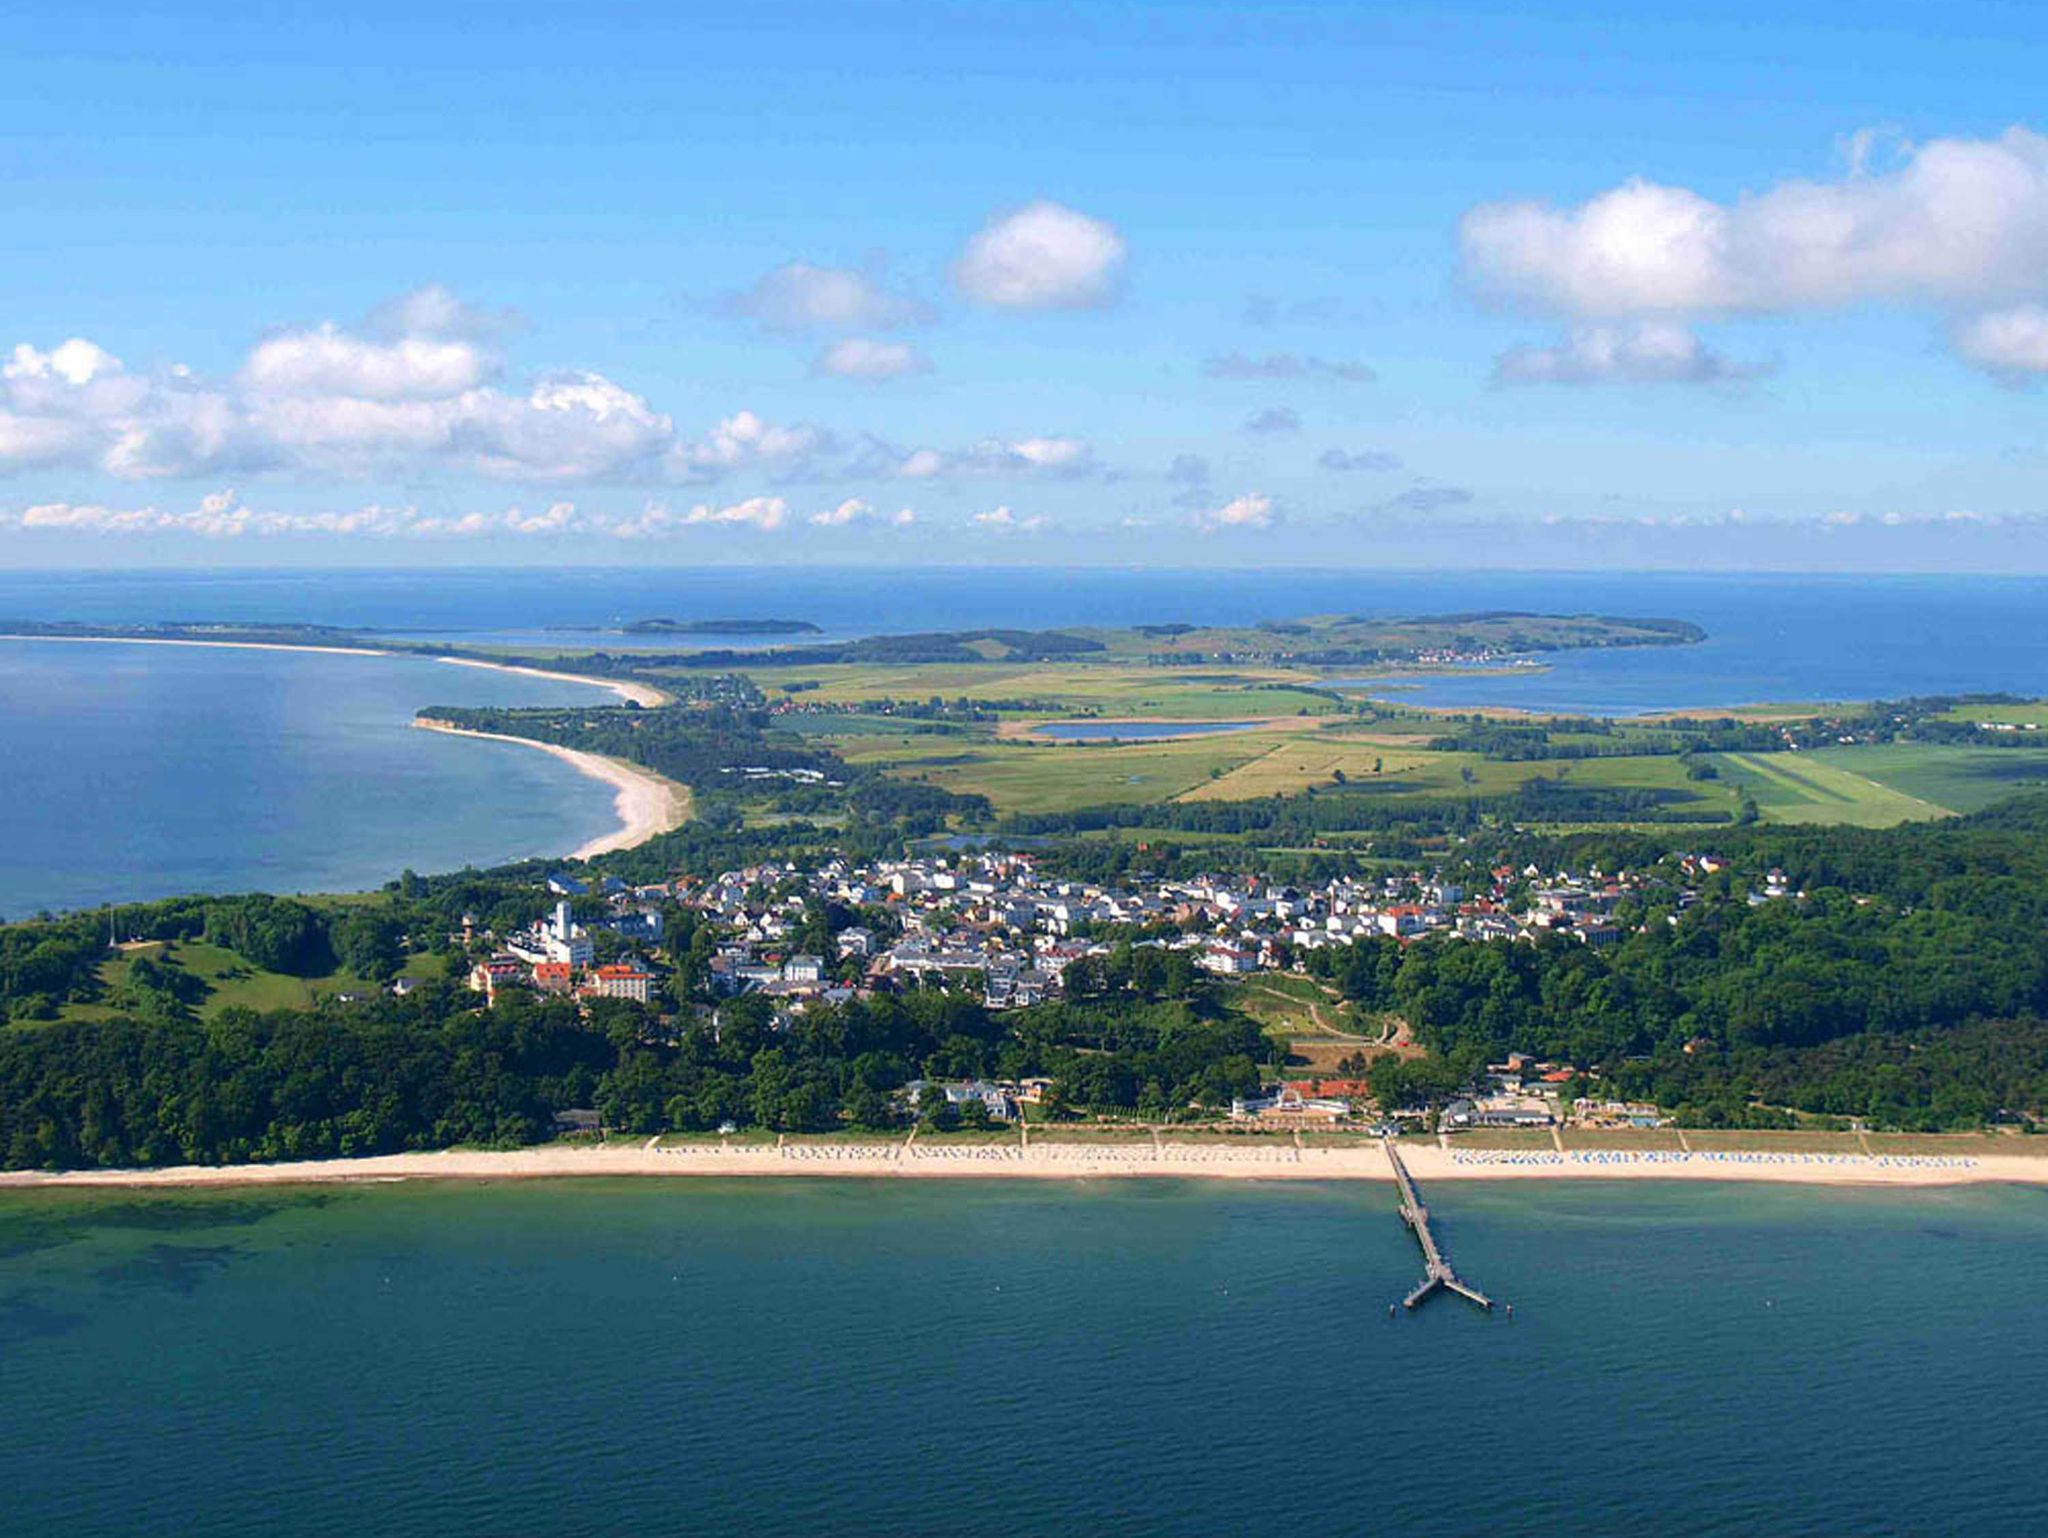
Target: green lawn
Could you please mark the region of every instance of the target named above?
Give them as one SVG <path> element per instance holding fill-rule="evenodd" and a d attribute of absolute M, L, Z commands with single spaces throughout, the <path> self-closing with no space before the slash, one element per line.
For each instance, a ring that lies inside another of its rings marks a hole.
<path fill-rule="evenodd" d="M 1946 746 L 1938 744 L 1898 743 L 1826 749 L 1810 756 L 1818 760 L 1862 776 L 1897 791 L 1963 814 L 1978 810 L 2024 790 L 2048 787 L 2048 749 Z"/>
<path fill-rule="evenodd" d="M 261 1012 L 307 1008 L 339 992 L 374 993 L 384 985 L 341 971 L 317 978 L 305 979 L 257 969 L 230 950 L 195 940 L 135 949 L 101 963 L 100 974 L 111 998 L 119 996 L 132 958 L 143 955 L 172 960 L 208 985 L 209 992 L 197 1011 L 202 1018 L 212 1018 L 231 1007 Z M 428 981 L 445 975 L 445 957 L 421 954 L 409 957 L 400 974 Z M 66 1020 L 93 1021 L 111 1019 L 122 1012 L 112 1003 L 67 1005 L 61 1013 Z"/>
<path fill-rule="evenodd" d="M 1073 664 L 947 663 L 892 665 L 859 663 L 801 667 L 748 667 L 746 672 L 772 699 L 788 684 L 813 684 L 798 697 L 822 702 L 853 703 L 882 699 L 974 698 L 988 700 L 1027 700 L 1048 706 L 1017 717 L 1036 721 L 1091 714 L 1109 718 L 1220 720 L 1325 714 L 1337 709 L 1328 697 L 1310 691 L 1314 679 L 1299 671 L 1257 667 L 1188 676 L 1175 669 L 1112 663 Z"/>
<path fill-rule="evenodd" d="M 954 792 L 987 795 L 1000 811 L 1044 812 L 1107 804 L 1151 803 L 1169 800 L 1247 762 L 1272 741 L 1250 733 L 1125 745 L 1036 745 L 1013 741 L 975 742 L 924 737 L 847 739 L 838 746 L 849 762 L 884 765 L 903 778 L 934 784 Z"/>
<path fill-rule="evenodd" d="M 1948 816 L 1952 808 L 1879 782 L 1816 753 L 1752 754 L 1717 754 L 1714 759 L 1725 779 L 1749 792 L 1766 821 L 1884 827 L 1907 821 Z"/>

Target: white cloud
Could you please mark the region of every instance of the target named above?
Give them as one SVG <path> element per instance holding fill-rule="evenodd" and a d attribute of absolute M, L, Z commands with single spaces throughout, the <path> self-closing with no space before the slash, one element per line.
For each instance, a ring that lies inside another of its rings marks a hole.
<path fill-rule="evenodd" d="M 429 284 L 374 307 L 366 321 L 365 331 L 381 338 L 438 338 L 488 342 L 515 328 L 518 318 L 510 311 L 488 311 L 470 305 L 442 285 Z"/>
<path fill-rule="evenodd" d="M 745 475 L 785 483 L 833 478 L 849 481 L 1011 475 L 1075 478 L 1104 472 L 1086 439 L 1055 435 L 984 439 L 963 448 L 901 446 L 862 432 L 842 438 L 815 424 L 774 422 L 751 410 L 734 411 L 692 438 L 638 391 L 587 369 L 543 371 L 517 386 L 492 382 L 502 364 L 478 336 L 495 323 L 441 291 L 421 290 L 379 310 L 378 327 L 417 325 L 433 335 L 358 334 L 331 323 L 269 337 L 224 381 L 208 381 L 179 366 L 133 375 L 111 351 L 80 337 L 45 349 L 24 342 L 0 357 L 0 472 L 43 467 L 90 469 L 130 481 L 286 473 L 329 478 L 466 476 L 520 483 L 698 483 Z M 921 358 L 891 343 L 856 337 L 827 355 L 873 377 Z"/>
<path fill-rule="evenodd" d="M 793 262 L 766 273 L 751 289 L 728 300 L 729 308 L 774 331 L 886 329 L 925 319 L 924 306 L 888 291 L 874 277 L 860 272 Z"/>
<path fill-rule="evenodd" d="M 673 467 L 686 475 L 716 474 L 755 468 L 787 471 L 808 463 L 813 457 L 833 449 L 832 435 L 807 423 L 786 426 L 770 423 L 751 410 L 741 410 L 718 422 L 701 440 L 676 446 L 670 456 Z"/>
<path fill-rule="evenodd" d="M 1008 505 L 1001 505 L 991 510 L 972 515 L 972 522 L 979 527 L 999 532 L 1034 532 L 1046 525 L 1042 514 L 1019 518 Z"/>
<path fill-rule="evenodd" d="M 444 399 L 474 389 L 495 373 L 495 363 L 469 341 L 410 335 L 385 344 L 350 335 L 327 323 L 312 330 L 273 337 L 259 345 L 243 364 L 242 381 L 251 391 L 263 394 L 323 397 L 334 396 L 383 401 Z"/>
<path fill-rule="evenodd" d="M 1762 370 L 1756 366 L 1739 364 L 1706 347 L 1688 327 L 1665 321 L 1643 321 L 1621 326 L 1591 325 L 1574 327 L 1564 341 L 1553 347 L 1522 345 L 1507 350 L 1496 360 L 1495 379 L 1504 383 L 1596 384 L 1601 383 L 1723 383 L 1756 377 Z"/>
<path fill-rule="evenodd" d="M 978 476 L 1008 474 L 1078 478 L 1098 473 L 1103 469 L 1089 441 L 1073 436 L 1044 435 L 1017 439 L 986 439 L 963 450 L 943 451 L 926 447 L 908 451 L 886 450 L 896 476 L 909 479 L 928 479 L 952 475 Z"/>
<path fill-rule="evenodd" d="M 890 342 L 861 337 L 849 337 L 829 345 L 815 362 L 815 371 L 821 374 L 850 379 L 883 380 L 930 371 L 930 362 L 917 348 L 906 343 Z"/>
<path fill-rule="evenodd" d="M 1377 379 L 1376 371 L 1362 362 L 1344 362 L 1280 351 L 1257 358 L 1234 352 L 1205 359 L 1202 371 L 1207 378 L 1225 381 L 1287 381 L 1314 378 L 1323 378 L 1350 383 L 1366 383 Z"/>
<path fill-rule="evenodd" d="M 1984 314 L 1959 327 L 1954 338 L 1957 351 L 1968 361 L 1988 371 L 2016 382 L 2029 376 L 2048 373 L 2048 307 L 2035 304 Z"/>
<path fill-rule="evenodd" d="M 1070 437 L 1035 437 L 1016 441 L 1005 445 L 1008 454 L 1036 469 L 1071 470 L 1086 462 L 1093 452 L 1086 440 Z"/>
<path fill-rule="evenodd" d="M 953 269 L 954 284 L 970 299 L 996 307 L 1016 309 L 1084 309 L 1106 302 L 1112 295 L 1126 256 L 1126 243 L 1113 226 L 1051 201 L 1041 200 L 995 218 L 971 238 Z"/>
<path fill-rule="evenodd" d="M 372 505 L 339 512 L 288 512 L 251 509 L 232 490 L 208 494 L 189 510 L 161 510 L 153 505 L 127 509 L 65 502 L 38 504 L 14 514 L 0 514 L 0 529 L 119 535 L 171 533 L 219 539 L 313 533 L 349 535 L 390 536 L 440 531 L 439 520 L 422 518 L 415 508 Z"/>
<path fill-rule="evenodd" d="M 751 498 L 725 506 L 696 505 L 680 521 L 686 525 L 711 524 L 732 524 L 749 526 L 764 531 L 777 530 L 786 520 L 788 509 L 782 498 L 764 496 Z"/>
<path fill-rule="evenodd" d="M 918 522 L 915 510 L 905 507 L 890 515 L 880 514 L 870 503 L 858 498 L 848 498 L 834 507 L 811 515 L 807 522 L 819 528 L 844 528 L 858 526 L 908 527 Z"/>
<path fill-rule="evenodd" d="M 1197 513 L 1195 523 L 1206 530 L 1241 529 L 1265 530 L 1274 526 L 1278 519 L 1272 498 L 1263 493 L 1251 492 L 1233 499 L 1218 507 Z"/>
<path fill-rule="evenodd" d="M 1906 151 L 1894 169 L 1873 174 L 1859 153 L 1844 176 L 1830 181 L 1788 180 L 1732 203 L 1719 203 L 1688 189 L 1634 179 L 1570 208 L 1528 201 L 1484 204 L 1465 215 L 1460 232 L 1465 269 L 1483 291 L 1500 299 L 1575 316 L 1603 317 L 1748 311 L 1781 312 L 1883 300 L 1951 305 L 1992 304 L 2048 290 L 2048 137 L 2015 126 L 1993 140 L 1937 139 Z"/>
<path fill-rule="evenodd" d="M 12 381 L 54 378 L 72 386 L 83 386 L 102 374 L 116 374 L 123 371 L 122 361 L 86 339 L 73 337 L 45 353 L 26 343 L 16 344 L 7 363 L 0 367 L 0 376 Z"/>
<path fill-rule="evenodd" d="M 490 386 L 499 361 L 473 337 L 493 323 L 440 290 L 421 290 L 382 309 L 379 326 L 411 324 L 434 332 L 377 339 L 328 324 L 271 337 L 254 348 L 229 382 L 213 385 L 176 366 L 144 376 L 128 374 L 113 353 L 77 337 L 46 353 L 22 343 L 0 371 L 0 469 L 54 463 L 89 466 L 122 478 L 149 479 L 285 468 L 326 475 L 413 474 L 448 469 L 502 479 L 547 481 L 649 474 L 674 442 L 673 424 L 640 396 L 597 373 L 574 371 L 541 374 L 521 394 Z"/>

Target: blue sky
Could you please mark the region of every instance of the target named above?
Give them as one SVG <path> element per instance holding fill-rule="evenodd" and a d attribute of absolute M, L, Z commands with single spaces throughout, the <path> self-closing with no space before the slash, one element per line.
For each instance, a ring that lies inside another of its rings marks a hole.
<path fill-rule="evenodd" d="M 635 5 L 17 7 L 0 58 L 0 354 L 0 565 L 869 560 L 2047 570 L 2048 150 L 2035 67 L 2048 24 L 2021 5 L 1883 5 L 1722 5 L 1709 17 L 1585 5 L 766 4 L 728 15 Z"/>

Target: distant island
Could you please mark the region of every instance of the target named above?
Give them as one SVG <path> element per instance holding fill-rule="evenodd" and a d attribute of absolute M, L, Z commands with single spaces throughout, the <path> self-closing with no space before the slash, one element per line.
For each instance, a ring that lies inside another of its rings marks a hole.
<path fill-rule="evenodd" d="M 771 618 L 761 619 L 734 618 L 687 620 L 664 618 L 650 618 L 631 621 L 620 628 L 626 634 L 685 635 L 761 635 L 765 636 L 822 634 L 822 628 L 809 621 Z"/>

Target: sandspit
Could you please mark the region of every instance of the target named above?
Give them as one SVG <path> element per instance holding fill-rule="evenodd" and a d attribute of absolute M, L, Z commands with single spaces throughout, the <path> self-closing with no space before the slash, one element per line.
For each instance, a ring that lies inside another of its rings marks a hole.
<path fill-rule="evenodd" d="M 567 857 L 579 860 L 634 847 L 689 820 L 691 808 L 689 788 L 642 766 L 619 759 L 517 736 L 462 728 L 443 720 L 423 716 L 415 721 L 417 727 L 451 735 L 509 743 L 546 752 L 591 778 L 609 784 L 615 791 L 614 808 L 620 823 L 619 829 L 586 842 Z"/>
<path fill-rule="evenodd" d="M 0 634 L 0 641 L 45 642 L 156 646 L 317 653 L 335 655 L 380 656 L 399 655 L 383 649 L 371 647 L 153 637 L 13 634 Z"/>
<path fill-rule="evenodd" d="M 481 668 L 535 678 L 593 686 L 608 690 L 626 700 L 650 708 L 670 703 L 671 697 L 656 686 L 632 680 L 623 680 L 542 669 L 526 665 L 467 657 L 443 657 L 435 659 L 451 665 Z"/>

